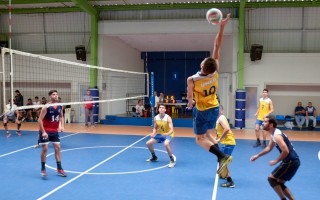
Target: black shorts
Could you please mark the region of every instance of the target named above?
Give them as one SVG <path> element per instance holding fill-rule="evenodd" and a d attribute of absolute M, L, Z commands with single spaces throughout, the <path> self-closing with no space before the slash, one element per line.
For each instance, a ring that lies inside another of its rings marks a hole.
<path fill-rule="evenodd" d="M 47 132 L 48 136 L 47 140 L 46 138 L 45 140 L 42 136 L 42 132 L 40 130 L 39 132 L 39 144 L 46 144 L 50 142 L 55 143 L 60 143 L 60 140 L 58 132 Z"/>
<path fill-rule="evenodd" d="M 272 172 L 272 174 L 275 178 L 287 181 L 292 180 L 290 179 L 294 176 L 300 165 L 300 160 L 298 159 L 296 160 L 291 160 L 287 162 L 281 162 L 280 165 L 275 168 Z"/>

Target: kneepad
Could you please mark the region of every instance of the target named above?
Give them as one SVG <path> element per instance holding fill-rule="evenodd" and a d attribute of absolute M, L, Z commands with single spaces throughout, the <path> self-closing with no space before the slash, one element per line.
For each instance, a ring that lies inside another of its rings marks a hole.
<path fill-rule="evenodd" d="M 284 184 L 285 183 L 280 183 L 280 185 L 283 191 L 287 188 Z"/>
<path fill-rule="evenodd" d="M 272 188 L 278 185 L 279 185 L 279 184 L 276 179 L 275 179 L 268 177 L 268 181 Z"/>

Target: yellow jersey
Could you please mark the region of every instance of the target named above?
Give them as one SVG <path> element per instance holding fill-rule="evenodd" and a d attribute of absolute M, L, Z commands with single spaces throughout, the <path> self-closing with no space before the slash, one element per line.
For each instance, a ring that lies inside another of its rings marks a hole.
<path fill-rule="evenodd" d="M 266 116 L 269 111 L 270 113 L 270 105 L 271 99 L 269 98 L 265 98 L 264 100 L 263 96 L 261 99 L 260 97 L 259 104 L 259 110 L 257 119 L 260 120 L 264 120 L 264 116 Z"/>
<path fill-rule="evenodd" d="M 192 77 L 194 84 L 194 98 L 196 102 L 196 108 L 201 111 L 207 110 L 211 108 L 219 107 L 219 103 L 216 94 L 217 89 L 218 91 L 218 80 L 219 76 L 217 71 L 211 74 L 205 75 L 203 75 L 199 72 L 195 74 Z"/>
<path fill-rule="evenodd" d="M 158 127 L 159 133 L 160 134 L 167 133 L 170 129 L 169 125 L 168 120 L 169 115 L 165 114 L 164 117 L 161 117 L 159 113 L 158 115 L 155 116 L 155 122 L 157 129 Z M 174 136 L 174 132 L 172 132 L 171 137 L 173 138 Z"/>
<path fill-rule="evenodd" d="M 236 143 L 233 132 L 230 129 L 229 131 L 220 141 L 221 144 L 226 145 L 236 145 Z M 228 123 L 227 119 L 224 115 L 220 115 L 216 123 L 216 125 L 217 137 L 220 138 L 222 136 L 224 129 L 220 123 L 218 122 L 223 120 L 224 122 Z"/>

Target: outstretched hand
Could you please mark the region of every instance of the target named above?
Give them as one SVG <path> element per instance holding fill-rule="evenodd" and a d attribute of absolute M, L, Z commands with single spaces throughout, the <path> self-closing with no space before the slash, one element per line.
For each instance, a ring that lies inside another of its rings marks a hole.
<path fill-rule="evenodd" d="M 228 13 L 226 18 L 222 19 L 220 23 L 220 25 L 225 26 L 228 22 L 230 19 L 231 13 Z"/>

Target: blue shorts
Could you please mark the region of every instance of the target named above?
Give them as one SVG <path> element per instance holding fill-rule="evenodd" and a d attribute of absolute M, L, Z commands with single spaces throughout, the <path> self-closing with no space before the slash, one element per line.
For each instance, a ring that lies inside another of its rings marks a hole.
<path fill-rule="evenodd" d="M 294 176 L 300 165 L 300 160 L 298 159 L 296 160 L 291 160 L 287 162 L 281 162 L 280 165 L 275 168 L 272 172 L 272 174 L 275 178 L 287 181 L 292 180 L 290 179 Z"/>
<path fill-rule="evenodd" d="M 213 129 L 216 127 L 216 122 L 219 115 L 219 106 L 214 108 L 213 108 L 203 111 L 196 110 L 196 113 L 194 110 L 193 125 L 194 133 L 197 135 L 201 135 L 205 134 L 208 130 Z"/>
<path fill-rule="evenodd" d="M 259 125 L 260 126 L 264 125 L 263 124 L 263 120 L 261 120 L 257 119 L 255 124 Z"/>
<path fill-rule="evenodd" d="M 58 132 L 48 132 L 47 135 L 48 133 L 48 137 L 49 138 L 45 139 L 42 137 L 42 133 L 43 132 L 39 131 L 39 136 L 38 140 L 39 144 L 48 144 L 49 142 L 56 143 L 60 143 L 60 140 Z"/>
<path fill-rule="evenodd" d="M 170 140 L 172 140 L 172 136 L 164 136 L 160 134 L 158 134 L 154 137 L 155 141 L 156 139 L 158 143 L 161 143 L 165 141 L 166 140 L 172 141 Z"/>
<path fill-rule="evenodd" d="M 220 146 L 220 151 L 228 155 L 231 155 L 235 147 L 235 145 L 227 145 L 222 144 L 218 145 Z"/>

